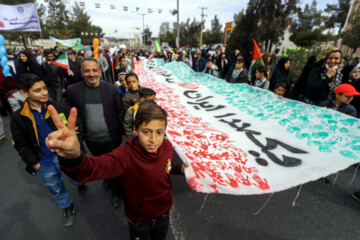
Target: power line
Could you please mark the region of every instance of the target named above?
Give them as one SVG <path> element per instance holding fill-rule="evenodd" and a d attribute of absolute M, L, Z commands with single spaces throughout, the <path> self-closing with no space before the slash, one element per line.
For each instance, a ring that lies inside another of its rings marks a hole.
<path fill-rule="evenodd" d="M 204 14 L 204 10 L 208 8 L 206 7 L 198 7 L 202 10 L 201 17 L 201 25 L 200 40 L 200 49 L 202 45 L 203 34 L 204 20 L 203 21 L 204 17 L 208 17 L 206 16 L 208 15 Z"/>

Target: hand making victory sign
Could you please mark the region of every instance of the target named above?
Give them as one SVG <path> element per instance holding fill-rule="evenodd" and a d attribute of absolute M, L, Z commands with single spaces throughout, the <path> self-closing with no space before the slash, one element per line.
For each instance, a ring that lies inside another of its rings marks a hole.
<path fill-rule="evenodd" d="M 80 144 L 77 137 L 76 128 L 76 124 L 77 112 L 76 108 L 72 108 L 69 115 L 68 122 L 67 126 L 64 124 L 55 108 L 51 105 L 49 105 L 48 108 L 52 119 L 54 123 L 58 130 L 51 133 L 46 139 L 46 145 L 50 151 L 56 151 L 59 156 L 70 159 L 79 157 L 81 154 Z"/>

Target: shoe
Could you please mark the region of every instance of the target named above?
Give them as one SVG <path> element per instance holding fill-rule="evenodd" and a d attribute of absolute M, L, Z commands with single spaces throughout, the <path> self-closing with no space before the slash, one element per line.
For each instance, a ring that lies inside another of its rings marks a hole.
<path fill-rule="evenodd" d="M 4 143 L 5 143 L 6 139 L 7 140 L 5 136 L 4 138 L 0 139 L 0 145 Z"/>
<path fill-rule="evenodd" d="M 352 194 L 352 198 L 359 202 L 360 202 L 360 192 L 355 192 Z"/>
<path fill-rule="evenodd" d="M 108 191 L 110 188 L 109 184 L 104 181 L 103 184 L 103 188 L 104 186 L 105 191 Z"/>
<path fill-rule="evenodd" d="M 120 200 L 121 202 L 121 200 L 119 196 L 115 195 L 114 195 L 112 200 L 112 204 L 114 208 L 118 208 L 121 204 Z"/>
<path fill-rule="evenodd" d="M 82 185 L 78 186 L 78 191 L 79 195 L 82 195 L 86 193 L 87 191 L 87 186 L 84 182 Z"/>
<path fill-rule="evenodd" d="M 75 220 L 75 205 L 72 203 L 70 206 L 64 209 L 63 220 L 63 224 L 65 227 L 69 227 L 74 224 Z"/>

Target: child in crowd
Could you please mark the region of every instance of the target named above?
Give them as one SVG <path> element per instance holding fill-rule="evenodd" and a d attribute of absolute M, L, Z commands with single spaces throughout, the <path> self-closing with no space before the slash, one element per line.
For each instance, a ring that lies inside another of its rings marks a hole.
<path fill-rule="evenodd" d="M 75 207 L 64 185 L 61 170 L 59 166 L 57 155 L 46 147 L 45 140 L 52 131 L 56 130 L 56 125 L 50 117 L 50 113 L 47 110 L 47 106 L 52 104 L 54 109 L 58 110 L 57 117 L 65 125 L 69 119 L 70 110 L 67 106 L 59 102 L 48 101 L 48 91 L 44 81 L 34 74 L 30 73 L 26 73 L 19 76 L 17 83 L 21 93 L 26 99 L 23 107 L 13 113 L 11 123 L 11 131 L 15 148 L 18 152 L 20 156 L 27 166 L 26 170 L 32 175 L 40 174 L 45 186 L 47 186 L 53 198 L 64 211 L 63 218 L 63 225 L 67 227 L 71 226 L 75 220 Z M 86 185 L 71 181 L 73 184 L 78 186 L 79 194 L 86 193 Z M 75 131 L 75 139 L 81 138 L 83 133 L 80 121 L 78 121 L 78 135 Z"/>
<path fill-rule="evenodd" d="M 225 78 L 226 81 L 230 83 L 244 83 L 249 84 L 249 74 L 247 70 L 244 66 L 245 64 L 245 60 L 242 58 L 240 58 L 236 60 L 235 68 L 234 66 L 227 74 Z"/>
<path fill-rule="evenodd" d="M 5 78 L 2 84 L 4 89 L 5 89 L 8 91 L 4 97 L 8 102 L 9 104 L 11 113 L 12 113 L 23 107 L 24 103 L 26 99 L 25 98 L 16 87 L 16 82 L 14 77 L 10 76 L 6 77 Z"/>
<path fill-rule="evenodd" d="M 319 106 L 329 108 L 340 112 L 351 116 L 356 117 L 357 113 L 356 108 L 349 104 L 353 99 L 353 96 L 358 95 L 360 95 L 360 93 L 356 91 L 356 89 L 350 84 L 340 84 L 334 91 L 335 95 L 333 99 L 323 100 L 325 101 L 321 102 Z"/>
<path fill-rule="evenodd" d="M 219 76 L 219 74 L 217 70 L 217 66 L 213 63 L 212 59 L 207 59 L 206 64 L 206 66 L 203 72 L 204 73 L 211 75 L 218 78 Z"/>
<path fill-rule="evenodd" d="M 283 98 L 283 96 L 286 91 L 286 84 L 281 82 L 279 83 L 277 83 L 274 89 L 274 92 L 280 97 L 278 98 Z"/>
<path fill-rule="evenodd" d="M 156 94 L 154 90 L 147 88 L 143 88 L 139 91 L 140 95 L 140 102 L 137 103 L 133 106 L 128 109 L 125 115 L 123 122 L 125 133 L 127 139 L 130 139 L 135 136 L 134 127 L 135 117 L 140 104 L 146 100 L 150 100 L 154 101 L 156 97 Z"/>
<path fill-rule="evenodd" d="M 123 97 L 128 90 L 128 87 L 125 79 L 126 77 L 126 72 L 121 72 L 118 74 L 118 78 L 119 80 L 115 82 L 115 84 L 118 88 L 118 90 L 119 94 Z"/>
<path fill-rule="evenodd" d="M 124 212 L 128 219 L 130 239 L 166 239 L 169 223 L 169 214 L 172 204 L 172 193 L 169 174 L 184 174 L 184 169 L 188 164 L 179 164 L 173 161 L 173 147 L 169 141 L 164 138 L 167 121 L 167 112 L 153 102 L 140 104 L 135 121 L 135 132 L 137 136 L 128 141 L 125 146 L 120 146 L 110 153 L 95 157 L 88 157 L 81 152 L 80 145 L 76 137 L 75 122 L 77 112 L 75 108 L 72 109 L 67 128 L 62 122 L 52 105 L 48 107 L 54 122 L 57 123 L 58 131 L 52 133 L 47 139 L 47 145 L 52 151 L 56 151 L 61 158 L 60 164 L 65 173 L 77 181 L 94 181 L 106 178 L 117 178 L 123 190 L 124 196 Z"/>
<path fill-rule="evenodd" d="M 184 59 L 185 59 L 184 62 L 186 64 L 191 68 L 192 68 L 192 62 L 191 62 L 189 57 L 187 54 Z"/>
<path fill-rule="evenodd" d="M 125 78 L 127 86 L 128 86 L 128 90 L 124 95 L 122 100 L 123 102 L 124 110 L 126 111 L 129 107 L 133 106 L 140 101 L 140 96 L 139 91 L 141 88 L 139 82 L 138 76 L 135 73 L 131 72 L 132 73 L 128 73 Z"/>
<path fill-rule="evenodd" d="M 268 70 L 267 67 L 261 65 L 257 65 L 255 69 L 255 74 L 256 80 L 254 82 L 254 86 L 260 88 L 267 90 L 269 87 L 269 81 L 267 79 L 267 74 Z"/>

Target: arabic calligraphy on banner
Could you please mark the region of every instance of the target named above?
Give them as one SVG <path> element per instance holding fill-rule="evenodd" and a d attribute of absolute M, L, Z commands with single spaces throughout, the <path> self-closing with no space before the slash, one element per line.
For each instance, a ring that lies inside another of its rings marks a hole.
<path fill-rule="evenodd" d="M 281 191 L 334 173 L 360 161 L 360 147 L 359 120 L 325 108 L 321 108 L 286 99 L 279 99 L 275 94 L 243 84 L 229 84 L 224 81 L 205 74 L 193 72 L 187 65 L 178 62 L 166 63 L 158 59 L 149 61 L 145 60 L 138 62 L 136 67 L 141 86 L 151 88 L 157 92 L 156 102 L 168 112 L 167 135 L 181 159 L 185 162 L 189 162 L 190 167 L 186 169 L 187 182 L 192 189 L 202 192 L 211 192 L 233 194 L 260 194 Z"/>

